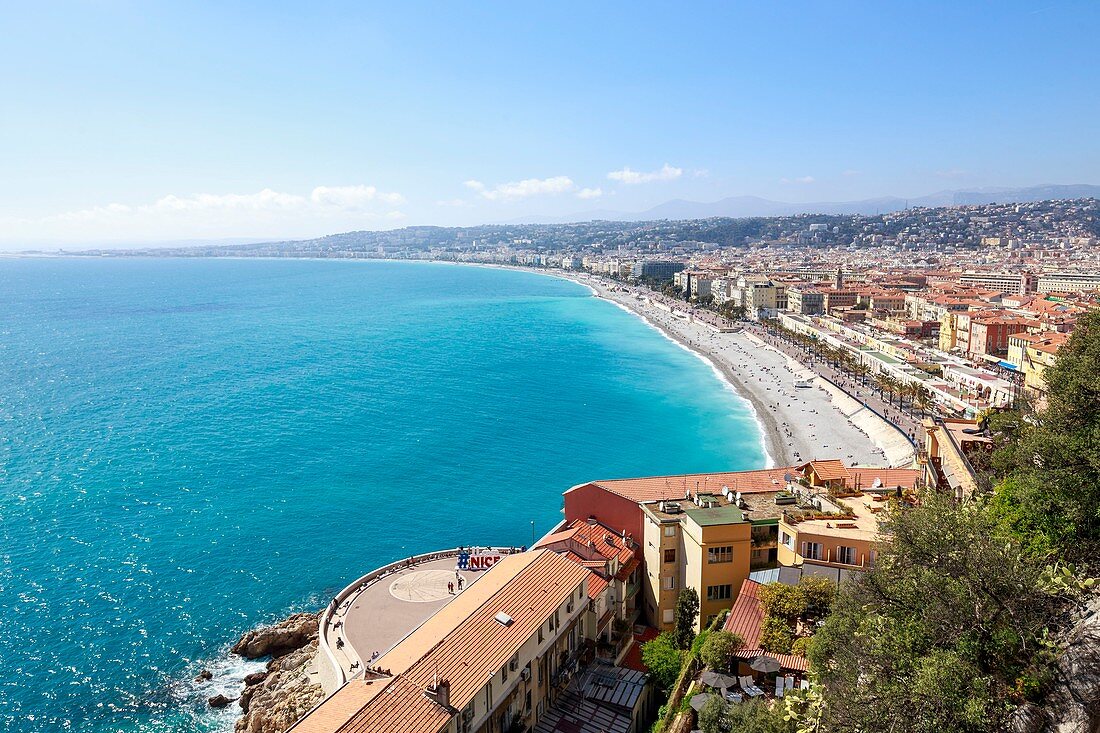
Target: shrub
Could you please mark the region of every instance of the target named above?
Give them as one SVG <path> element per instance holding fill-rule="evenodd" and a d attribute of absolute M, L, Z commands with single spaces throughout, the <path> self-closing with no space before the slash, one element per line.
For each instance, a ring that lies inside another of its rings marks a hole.
<path fill-rule="evenodd" d="M 767 651 L 778 654 L 790 654 L 794 636 L 789 622 L 785 619 L 772 616 L 766 616 L 761 626 L 760 647 Z"/>
<path fill-rule="evenodd" d="M 671 632 L 663 632 L 652 640 L 644 643 L 641 648 L 643 662 L 653 676 L 658 685 L 663 689 L 669 689 L 675 682 L 679 675 L 684 659 L 684 652 L 677 648 L 673 642 L 673 638 Z"/>
<path fill-rule="evenodd" d="M 806 657 L 811 643 L 812 643 L 812 637 L 800 637 L 795 639 L 791 645 L 791 653 L 797 656 Z"/>
<path fill-rule="evenodd" d="M 729 669 L 734 658 L 734 652 L 744 644 L 743 639 L 736 634 L 726 631 L 716 631 L 709 634 L 701 647 L 699 655 L 704 664 L 714 670 L 724 671 Z"/>

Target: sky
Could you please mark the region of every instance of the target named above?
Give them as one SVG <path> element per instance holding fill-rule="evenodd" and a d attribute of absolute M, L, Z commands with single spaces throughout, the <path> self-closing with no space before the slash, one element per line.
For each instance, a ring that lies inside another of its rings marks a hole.
<path fill-rule="evenodd" d="M 890 195 L 914 197 L 946 189 L 1100 182 L 1100 56 L 1095 52 L 1100 2 L 1051 0 L 971 2 L 590 2 L 313 3 L 77 1 L 2 4 L 0 10 L 0 248 L 118 246 L 204 239 L 282 239 L 420 224 L 467 225 L 610 211 L 637 212 L 672 199 L 705 201 L 748 194 L 788 202 L 842 201 Z"/>

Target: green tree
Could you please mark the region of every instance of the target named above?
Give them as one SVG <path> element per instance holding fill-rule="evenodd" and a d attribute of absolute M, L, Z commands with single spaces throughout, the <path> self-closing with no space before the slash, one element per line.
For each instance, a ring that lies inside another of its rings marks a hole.
<path fill-rule="evenodd" d="M 804 595 L 800 593 L 798 587 L 776 582 L 764 585 L 758 589 L 758 596 L 762 610 L 766 616 L 774 617 L 787 620 L 792 620 L 801 616 L 806 611 L 806 600 Z"/>
<path fill-rule="evenodd" d="M 805 576 L 800 579 L 797 589 L 803 600 L 804 609 L 801 615 L 810 620 L 815 620 L 825 617 L 828 613 L 835 597 L 837 588 L 835 582 L 823 577 Z"/>
<path fill-rule="evenodd" d="M 790 654 L 794 639 L 794 635 L 790 620 L 783 618 L 769 615 L 764 617 L 761 625 L 760 644 L 761 648 L 775 654 Z"/>
<path fill-rule="evenodd" d="M 784 707 L 780 705 L 770 705 L 765 701 L 759 698 L 751 698 L 740 703 L 728 706 L 726 711 L 724 731 L 733 731 L 737 733 L 793 733 L 796 729 L 794 723 L 786 720 Z"/>
<path fill-rule="evenodd" d="M 726 733 L 730 730 L 726 721 L 728 705 L 719 695 L 712 695 L 705 703 L 699 712 L 697 720 L 700 729 L 705 733 Z"/>
<path fill-rule="evenodd" d="M 1059 547 L 1072 559 L 1088 559 L 1100 552 L 1100 365 L 1100 312 L 1094 311 L 1081 317 L 1067 342 L 1062 346 L 1054 363 L 1043 373 L 1048 388 L 1046 404 L 1037 410 L 1025 405 L 1021 413 L 1002 417 L 994 422 L 1004 445 L 993 455 L 993 471 L 1003 480 L 997 490 L 994 510 L 1021 536 L 1039 532 L 1044 540 L 1037 545 Z"/>
<path fill-rule="evenodd" d="M 668 632 L 660 633 L 656 638 L 642 644 L 641 650 L 643 662 L 659 686 L 666 690 L 672 687 L 680 673 L 683 664 L 685 652 L 677 648 L 674 643 L 672 634 Z"/>
<path fill-rule="evenodd" d="M 728 631 L 721 630 L 709 633 L 699 651 L 699 656 L 705 665 L 716 671 L 725 671 L 729 670 L 734 659 L 734 654 L 737 649 L 744 645 L 744 640 L 736 634 Z"/>
<path fill-rule="evenodd" d="M 674 616 L 675 628 L 673 634 L 673 640 L 677 648 L 685 650 L 690 648 L 695 635 L 695 627 L 699 612 L 699 597 L 694 588 L 686 587 L 679 593 Z"/>
<path fill-rule="evenodd" d="M 874 568 L 840 587 L 832 612 L 809 646 L 809 658 L 823 685 L 823 732 L 859 730 L 868 733 L 904 730 L 919 733 L 973 733 L 1000 730 L 1011 707 L 1020 701 L 1020 689 L 1034 689 L 1051 659 L 1038 634 L 1057 607 L 1054 597 L 1045 590 L 1043 567 L 981 504 L 973 502 L 958 506 L 950 499 L 930 492 L 919 507 L 892 510 L 880 527 L 880 552 Z"/>

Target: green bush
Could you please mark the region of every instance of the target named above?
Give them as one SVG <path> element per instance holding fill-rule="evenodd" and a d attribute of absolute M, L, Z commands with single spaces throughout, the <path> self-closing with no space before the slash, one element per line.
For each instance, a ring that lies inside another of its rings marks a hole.
<path fill-rule="evenodd" d="M 701 661 L 710 668 L 717 671 L 726 671 L 730 668 L 734 658 L 735 651 L 743 645 L 743 639 L 736 634 L 726 631 L 716 631 L 709 634 L 702 645 L 699 654 Z"/>
<path fill-rule="evenodd" d="M 811 643 L 812 643 L 812 637 L 800 637 L 795 639 L 791 646 L 791 653 L 800 657 L 806 657 Z"/>
<path fill-rule="evenodd" d="M 650 641 L 643 643 L 641 649 L 643 663 L 649 670 L 654 679 L 661 688 L 667 690 L 676 682 L 684 662 L 685 653 L 676 647 L 671 632 L 663 632 Z"/>
<path fill-rule="evenodd" d="M 762 649 L 777 654 L 789 654 L 794 640 L 794 635 L 789 622 L 785 619 L 772 616 L 766 616 L 761 625 L 760 645 Z"/>

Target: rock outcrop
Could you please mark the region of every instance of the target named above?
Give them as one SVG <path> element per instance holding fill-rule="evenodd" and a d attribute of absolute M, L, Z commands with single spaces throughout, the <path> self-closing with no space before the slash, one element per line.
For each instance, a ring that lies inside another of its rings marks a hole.
<path fill-rule="evenodd" d="M 268 662 L 266 678 L 254 684 L 246 686 L 240 697 L 240 704 L 243 714 L 236 722 L 235 733 L 283 733 L 295 722 L 324 699 L 324 693 L 320 685 L 311 680 L 307 671 L 317 650 L 317 644 L 315 640 L 297 650 Z"/>
<path fill-rule="evenodd" d="M 213 708 L 224 708 L 234 701 L 233 699 L 229 698 L 222 694 L 218 694 L 208 699 L 208 705 Z"/>
<path fill-rule="evenodd" d="M 298 613 L 274 625 L 252 630 L 244 634 L 231 650 L 235 654 L 251 659 L 258 659 L 264 657 L 278 657 L 298 649 L 316 639 L 318 633 L 319 613 Z"/>
<path fill-rule="evenodd" d="M 236 722 L 235 733 L 282 733 L 325 697 L 322 688 L 309 677 L 308 670 L 318 649 L 318 634 L 319 614 L 300 613 L 272 626 L 247 632 L 232 649 L 233 653 L 253 660 L 271 655 L 265 671 L 248 675 L 245 679 L 245 686 L 239 699 L 242 715 Z"/>
<path fill-rule="evenodd" d="M 1100 598 L 1094 598 L 1085 617 L 1074 626 L 1067 635 L 1066 645 L 1053 670 L 1054 684 L 1047 697 L 1038 704 L 1030 704 L 1016 710 L 1009 728 L 1015 733 L 1100 733 Z"/>

